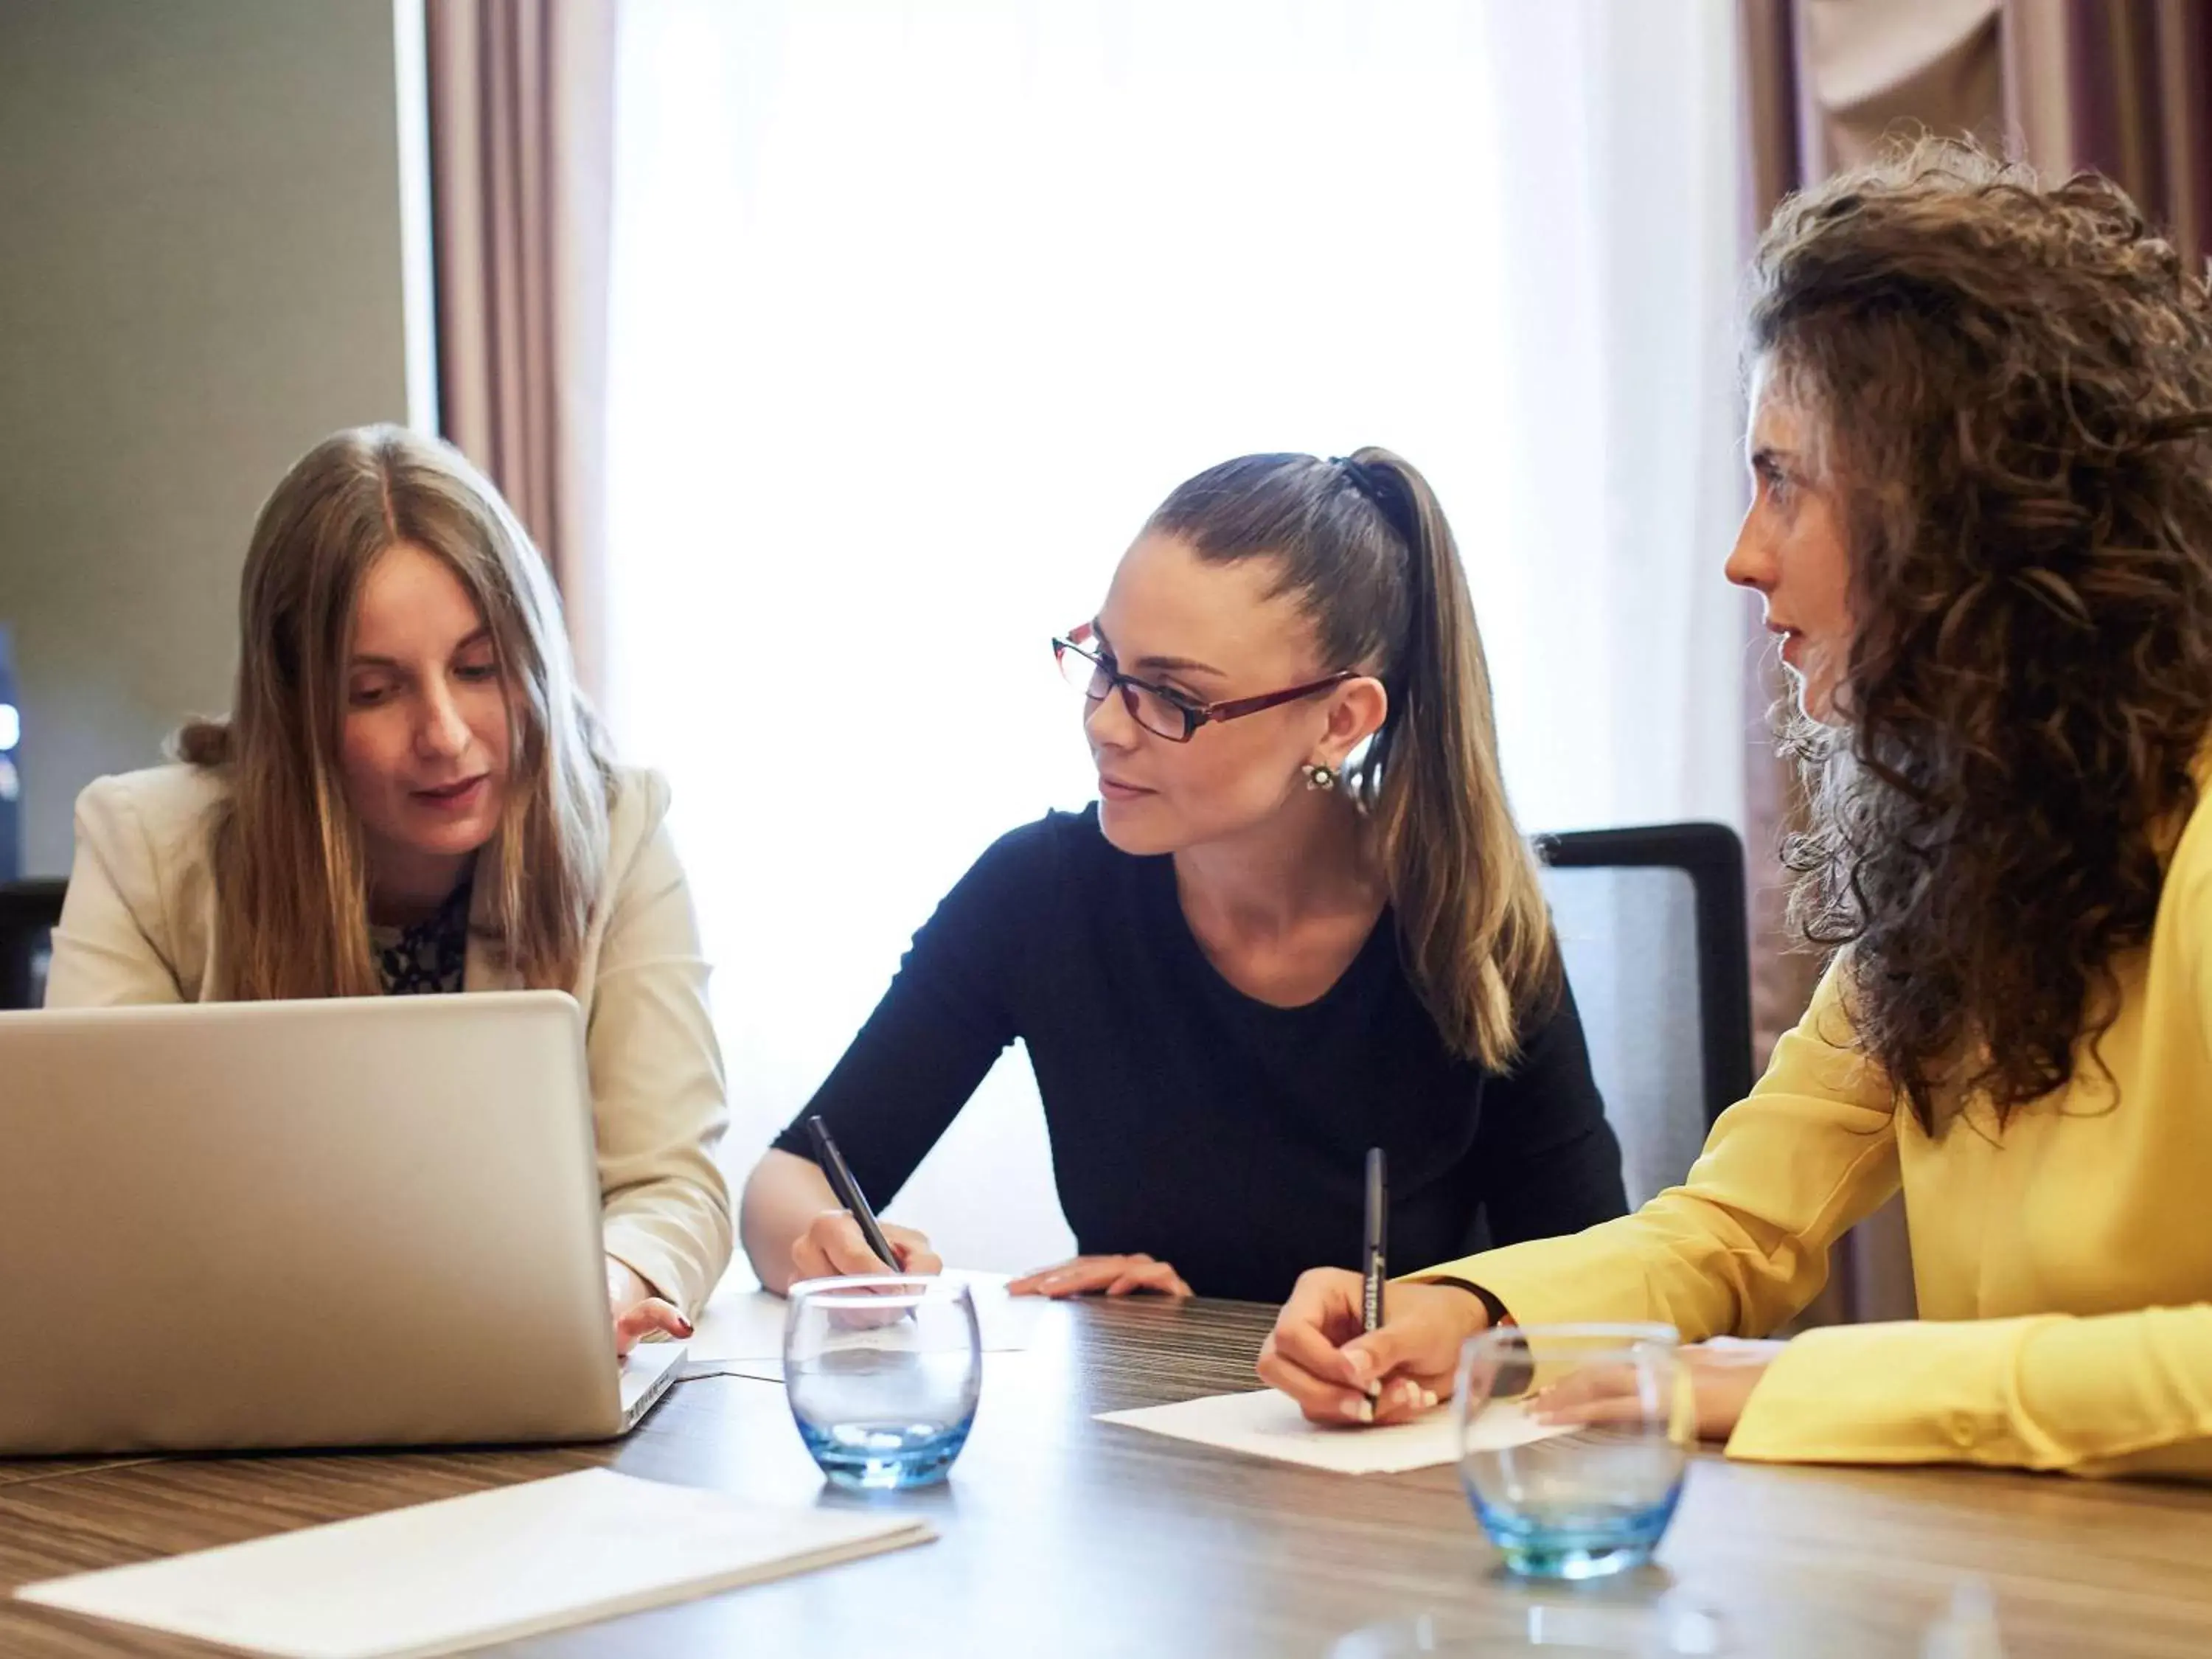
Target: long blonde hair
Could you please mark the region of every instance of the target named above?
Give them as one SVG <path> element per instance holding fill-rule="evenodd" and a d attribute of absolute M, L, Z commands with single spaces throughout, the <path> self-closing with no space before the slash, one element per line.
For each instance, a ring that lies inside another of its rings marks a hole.
<path fill-rule="evenodd" d="M 377 424 L 328 437 L 295 464 L 264 505 L 252 534 L 241 586 L 240 659 L 231 715 L 186 724 L 175 740 L 180 759 L 223 773 L 229 790 L 210 827 L 212 866 L 219 909 L 219 994 L 234 1000 L 373 994 L 381 990 L 368 943 L 368 873 L 362 830 L 343 793 L 337 761 L 346 668 L 359 593 L 370 567 L 391 547 L 411 544 L 444 561 L 485 618 L 510 706 L 509 773 L 503 818 L 493 841 L 496 886 L 479 907 L 495 956 L 529 988 L 565 988 L 573 982 L 604 862 L 612 773 L 599 727 L 577 688 L 556 594 L 543 558 L 494 486 L 449 446 L 398 427 Z"/>
<path fill-rule="evenodd" d="M 1489 671 L 1465 577 L 1449 527 L 1429 484 L 1408 462 L 1372 447 L 1336 462 L 1297 453 L 1255 454 L 1221 464 L 1182 484 L 1154 514 L 1149 527 L 1184 539 L 1206 561 L 1231 562 L 1267 554 L 1283 561 L 1282 590 L 1297 597 L 1317 631 L 1327 667 L 1379 674 L 1389 696 L 1389 715 L 1347 781 L 1372 822 L 1408 975 L 1449 1049 L 1498 1072 L 1519 1058 L 1527 1026 L 1556 1005 L 1563 977 L 1534 858 L 1510 812 L 1500 771 Z"/>

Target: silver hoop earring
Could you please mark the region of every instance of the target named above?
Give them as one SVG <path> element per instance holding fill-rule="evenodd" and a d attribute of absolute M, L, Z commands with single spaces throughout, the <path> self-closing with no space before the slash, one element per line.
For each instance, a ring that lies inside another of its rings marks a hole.
<path fill-rule="evenodd" d="M 1306 787 L 1309 790 L 1325 792 L 1334 789 L 1337 781 L 1336 774 L 1332 769 L 1317 763 L 1308 763 L 1300 769 L 1306 780 Z"/>

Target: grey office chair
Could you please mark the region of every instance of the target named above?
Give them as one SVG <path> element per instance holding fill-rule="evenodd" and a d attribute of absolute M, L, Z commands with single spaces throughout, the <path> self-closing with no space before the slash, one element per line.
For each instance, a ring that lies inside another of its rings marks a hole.
<path fill-rule="evenodd" d="M 1537 839 L 1543 882 L 1609 1120 L 1622 1143 L 1625 1180 L 1632 1206 L 1680 1181 L 1700 1151 L 1711 1121 L 1751 1088 L 1752 1036 L 1744 863 L 1741 842 L 1730 829 L 1715 823 L 1682 823 L 1551 835 Z"/>
<path fill-rule="evenodd" d="M 42 1005 L 51 931 L 59 920 L 66 884 L 60 879 L 0 883 L 0 1009 L 33 1009 Z"/>

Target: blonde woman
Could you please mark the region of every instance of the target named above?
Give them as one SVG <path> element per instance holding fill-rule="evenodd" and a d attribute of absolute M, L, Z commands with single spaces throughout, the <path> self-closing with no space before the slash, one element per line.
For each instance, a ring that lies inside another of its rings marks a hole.
<path fill-rule="evenodd" d="M 49 1007 L 554 988 L 571 992 L 586 1010 L 611 1317 L 623 1350 L 654 1328 L 681 1335 L 728 1261 L 729 1200 L 713 1155 L 726 1121 L 723 1081 L 686 882 L 665 824 L 668 790 L 655 775 L 614 767 L 574 678 L 556 597 L 539 555 L 494 488 L 450 447 L 395 427 L 342 431 L 293 467 L 261 511 L 245 566 L 236 696 L 228 719 L 187 724 L 176 743 L 181 763 L 94 781 L 76 805 L 76 856 L 50 968 Z"/>
<path fill-rule="evenodd" d="M 1063 670 L 1084 695 L 1084 732 L 1099 776 L 1097 805 L 1016 829 L 986 852 L 923 929 L 886 997 L 814 1098 L 867 1195 L 887 1202 L 956 1115 L 1006 1045 L 1021 1038 L 1040 1084 L 1060 1200 L 1082 1255 L 1015 1282 L 1017 1291 L 1280 1297 L 1316 1250 L 1348 1265 L 1358 1257 L 1364 1152 L 1379 1145 L 1389 1156 L 1392 1250 L 1424 1261 L 1468 1249 L 1481 1218 L 1498 1242 L 1547 1237 L 1620 1214 L 1625 1205 L 1618 1146 L 1605 1121 L 1533 864 L 1504 799 L 1482 644 L 1450 529 L 1422 475 L 1386 450 L 1338 459 L 1267 453 L 1223 462 L 1176 488 L 1123 556 L 1097 615 L 1054 643 Z M 742 1233 L 764 1282 L 878 1267 L 851 1218 L 840 1212 L 796 1122 L 759 1163 L 745 1190 Z M 915 706 L 963 709 L 948 743 L 989 727 L 950 670 Z M 939 1265 L 921 1233 L 886 1230 L 908 1271 Z"/>

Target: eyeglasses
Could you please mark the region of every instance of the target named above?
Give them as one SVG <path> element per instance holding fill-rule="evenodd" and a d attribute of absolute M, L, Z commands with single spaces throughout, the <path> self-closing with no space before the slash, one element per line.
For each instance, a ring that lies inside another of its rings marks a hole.
<path fill-rule="evenodd" d="M 1260 696 L 1213 702 L 1201 702 L 1119 672 L 1101 650 L 1094 626 L 1085 623 L 1052 641 L 1062 677 L 1093 702 L 1100 702 L 1118 688 L 1127 713 L 1143 728 L 1173 742 L 1188 742 L 1200 726 L 1243 717 L 1306 697 L 1357 677 L 1357 671 L 1348 670 L 1301 685 Z"/>

